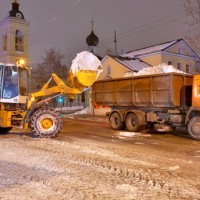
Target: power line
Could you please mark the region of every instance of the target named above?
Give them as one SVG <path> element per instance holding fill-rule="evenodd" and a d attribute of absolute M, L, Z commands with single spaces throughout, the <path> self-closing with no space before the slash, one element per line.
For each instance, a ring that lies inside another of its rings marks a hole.
<path fill-rule="evenodd" d="M 169 16 L 161 18 L 161 19 L 153 21 L 147 24 L 134 28 L 117 35 L 118 39 L 119 40 L 129 37 L 133 35 L 147 30 L 158 26 L 164 25 L 173 21 L 175 21 L 186 15 L 186 11 L 180 11 L 182 12 L 177 12 Z M 101 43 L 97 46 L 99 47 L 104 46 L 106 44 L 112 43 L 113 41 L 113 37 L 109 37 L 101 41 Z M 85 44 L 85 46 L 69 52 L 70 53 L 63 54 L 68 57 L 74 56 L 73 54 L 85 48 L 86 46 Z M 180 15 L 181 14 L 183 15 L 176 17 L 174 16 Z M 185 12 L 185 15 L 182 14 L 184 14 Z"/>
<path fill-rule="evenodd" d="M 118 34 L 118 38 L 123 38 L 131 35 L 137 33 L 153 28 L 161 25 L 165 25 L 167 23 L 171 22 L 173 19 L 173 21 L 178 19 L 183 16 L 181 16 L 174 18 L 174 16 L 185 13 L 185 11 L 181 11 L 181 12 L 174 13 L 174 14 L 160 19 L 158 20 L 153 21 L 144 25 L 134 28 L 120 34 Z M 113 38 L 111 37 L 106 39 L 102 42 L 107 42 L 112 39 L 113 41 Z"/>

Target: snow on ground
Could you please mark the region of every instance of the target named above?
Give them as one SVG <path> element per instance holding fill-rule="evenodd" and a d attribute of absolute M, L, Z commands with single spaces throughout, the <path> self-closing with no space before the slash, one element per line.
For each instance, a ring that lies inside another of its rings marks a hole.
<path fill-rule="evenodd" d="M 120 130 L 119 135 L 120 136 L 122 136 L 122 138 L 125 137 L 151 137 L 151 135 L 144 133 L 146 134 L 139 132 L 129 132 L 123 131 L 121 132 Z"/>
<path fill-rule="evenodd" d="M 87 107 L 85 108 L 82 106 L 71 106 L 73 107 L 68 107 L 56 108 L 55 110 L 62 113 L 72 113 L 74 115 L 86 114 L 90 114 L 92 113 L 92 109 L 91 107 Z"/>
<path fill-rule="evenodd" d="M 72 114 L 91 114 L 92 111 L 90 110 L 93 108 L 89 107 L 86 107 L 86 108 L 78 111 Z"/>
<path fill-rule="evenodd" d="M 166 63 L 162 63 L 161 65 L 150 67 L 144 68 L 138 72 L 126 72 L 124 75 L 124 77 L 139 76 L 145 75 L 156 74 L 168 73 L 173 72 L 177 73 L 186 74 L 186 73 L 175 68 L 174 66 L 165 64 Z"/>
<path fill-rule="evenodd" d="M 108 120 L 108 117 L 100 115 L 96 115 L 95 116 L 94 111 L 92 107 L 81 108 L 83 109 L 78 110 L 76 106 L 72 107 L 66 107 L 65 106 L 64 111 L 59 109 L 56 110 L 62 114 L 60 115 L 66 118 L 79 119 L 83 120 L 87 120 L 91 121 L 90 120 L 98 122 L 106 122 L 107 124 Z M 70 108 L 72 110 L 67 110 Z"/>
<path fill-rule="evenodd" d="M 73 115 L 92 115 L 93 113 L 93 109 L 92 107 L 88 107 L 84 108 L 83 106 L 71 106 L 73 107 L 68 107 L 56 108 L 55 110 L 60 113 L 62 114 Z"/>
<path fill-rule="evenodd" d="M 73 113 L 73 114 L 79 111 L 85 110 L 84 109 L 84 107 L 82 106 L 72 106 L 70 107 L 61 107 L 55 108 L 55 110 L 63 114 L 68 114 Z"/>
<path fill-rule="evenodd" d="M 170 172 L 171 171 L 175 171 L 181 168 L 177 165 L 175 166 L 169 167 Z"/>
<path fill-rule="evenodd" d="M 68 107 L 56 108 L 57 111 L 62 111 L 60 110 L 64 111 L 68 111 L 71 110 L 69 111 L 77 110 L 81 110 L 85 108 L 82 106 L 70 106 L 72 107 Z"/>

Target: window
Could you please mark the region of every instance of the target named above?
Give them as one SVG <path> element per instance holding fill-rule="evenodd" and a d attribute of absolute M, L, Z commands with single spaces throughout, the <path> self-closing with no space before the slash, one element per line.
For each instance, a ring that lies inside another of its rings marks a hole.
<path fill-rule="evenodd" d="M 182 66 L 181 63 L 178 63 L 177 68 L 178 70 L 182 70 Z"/>
<path fill-rule="evenodd" d="M 107 74 L 111 74 L 111 70 L 110 66 L 107 66 Z"/>
<path fill-rule="evenodd" d="M 183 54 L 183 51 L 181 47 L 179 49 L 179 54 Z"/>
<path fill-rule="evenodd" d="M 24 41 L 23 42 L 24 37 L 22 31 L 18 30 L 16 30 L 15 39 L 15 49 L 16 51 L 20 51 L 23 52 L 24 50 L 24 43 L 23 45 Z"/>
<path fill-rule="evenodd" d="M 3 51 L 7 51 L 7 36 L 5 34 L 3 37 Z"/>
<path fill-rule="evenodd" d="M 186 73 L 190 73 L 190 69 L 188 63 L 186 66 Z"/>
<path fill-rule="evenodd" d="M 170 61 L 168 61 L 168 65 L 172 65 L 172 62 Z"/>

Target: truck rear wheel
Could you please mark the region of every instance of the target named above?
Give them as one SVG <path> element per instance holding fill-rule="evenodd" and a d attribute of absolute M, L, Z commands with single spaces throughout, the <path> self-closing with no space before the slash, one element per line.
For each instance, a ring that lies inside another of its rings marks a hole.
<path fill-rule="evenodd" d="M 200 140 L 200 118 L 199 116 L 195 116 L 197 117 L 194 117 L 189 121 L 188 126 L 187 128 L 189 133 L 193 139 Z"/>
<path fill-rule="evenodd" d="M 52 110 L 44 109 L 39 109 L 32 115 L 30 124 L 33 134 L 41 138 L 51 138 L 56 137 L 61 130 L 62 128 L 62 120 L 59 114 Z"/>
<path fill-rule="evenodd" d="M 140 130 L 144 129 L 145 126 L 141 125 L 139 125 L 137 116 L 133 113 L 129 113 L 126 117 L 125 124 L 128 131 L 135 132 L 142 131 Z"/>
<path fill-rule="evenodd" d="M 121 118 L 119 113 L 115 112 L 113 112 L 110 117 L 109 120 L 111 128 L 115 130 L 121 130 L 124 128 L 124 124 L 125 123 L 121 122 Z"/>

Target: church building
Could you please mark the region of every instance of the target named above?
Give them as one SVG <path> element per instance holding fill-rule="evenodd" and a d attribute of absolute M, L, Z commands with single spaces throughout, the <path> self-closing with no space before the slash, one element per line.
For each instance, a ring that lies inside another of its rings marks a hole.
<path fill-rule="evenodd" d="M 97 55 L 97 47 L 99 43 L 99 39 L 98 36 L 96 36 L 93 30 L 93 26 L 94 22 L 92 19 L 92 29 L 90 35 L 87 36 L 86 41 L 86 42 L 88 46 L 88 51 L 94 54 L 95 55 Z"/>
<path fill-rule="evenodd" d="M 24 15 L 19 9 L 19 4 L 17 0 L 12 1 L 12 8 L 8 13 L 4 20 L 0 22 L 0 62 L 5 64 L 12 63 L 16 63 L 20 60 L 23 59 L 27 65 L 29 58 L 28 46 L 29 38 L 29 22 L 26 21 Z"/>

